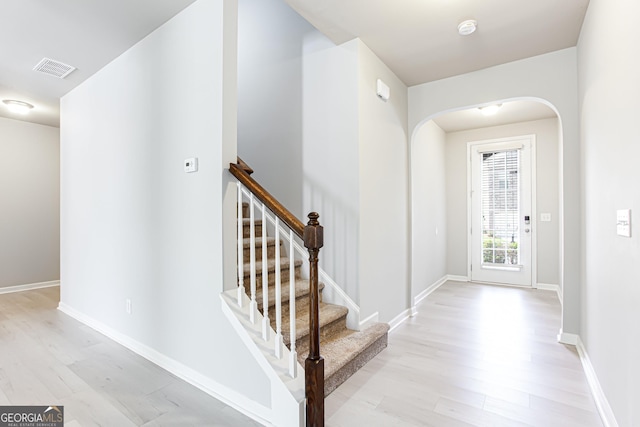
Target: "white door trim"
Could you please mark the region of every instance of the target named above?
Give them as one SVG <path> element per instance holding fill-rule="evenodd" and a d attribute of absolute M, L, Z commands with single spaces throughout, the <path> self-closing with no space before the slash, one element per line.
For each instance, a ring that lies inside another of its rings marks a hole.
<path fill-rule="evenodd" d="M 472 203 L 471 199 L 472 189 L 472 172 L 471 168 L 472 160 L 472 147 L 485 144 L 492 144 L 510 141 L 516 139 L 529 139 L 531 143 L 531 221 L 532 230 L 531 247 L 531 285 L 526 287 L 533 287 L 537 282 L 537 231 L 538 227 L 537 220 L 537 175 L 536 134 L 527 134 L 525 135 L 516 135 L 509 137 L 485 140 L 471 141 L 467 143 L 467 192 L 466 196 L 467 210 L 467 276 L 470 281 L 472 277 L 472 237 L 471 233 L 472 221 Z"/>

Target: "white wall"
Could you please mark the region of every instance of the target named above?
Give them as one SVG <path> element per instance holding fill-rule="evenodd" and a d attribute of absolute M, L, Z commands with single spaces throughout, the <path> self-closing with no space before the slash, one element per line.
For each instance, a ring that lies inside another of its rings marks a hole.
<path fill-rule="evenodd" d="M 449 273 L 453 274 L 466 275 L 466 270 L 462 273 L 448 271 L 447 250 L 451 224 L 449 217 L 460 212 L 454 206 L 450 212 L 446 201 L 451 199 L 448 180 L 449 166 L 446 162 L 446 133 L 434 122 L 430 119 L 418 129 L 411 144 L 411 178 L 412 214 L 412 296 L 415 297 Z M 464 181 L 463 177 L 459 177 L 459 181 Z"/>
<path fill-rule="evenodd" d="M 303 66 L 303 188 L 303 212 L 317 211 L 320 215 L 320 222 L 324 227 L 324 246 L 320 252 L 320 265 L 348 294 L 355 302 L 360 303 L 359 284 L 359 246 L 360 192 L 359 181 L 360 177 L 358 111 L 358 44 L 357 39 L 337 47 L 321 33 L 310 33 L 306 39 Z"/>
<path fill-rule="evenodd" d="M 558 120 L 554 118 L 450 133 L 446 137 L 446 166 L 448 231 L 447 270 L 449 274 L 466 276 L 468 267 L 467 232 L 467 142 L 534 134 L 536 138 L 536 156 L 537 160 L 536 179 L 537 197 L 536 201 L 537 235 L 537 283 L 560 285 L 559 254 L 560 245 L 559 236 L 559 211 Z M 552 222 L 539 222 L 541 212 L 551 213 Z"/>
<path fill-rule="evenodd" d="M 60 187 L 59 183 L 60 155 L 60 140 L 58 128 L 4 118 L 0 118 L 0 288 L 60 280 L 60 274 Z"/>
<path fill-rule="evenodd" d="M 580 257 L 581 239 L 580 234 L 581 222 L 580 199 L 580 163 L 576 161 L 580 154 L 578 131 L 577 80 L 576 48 L 571 48 L 506 64 L 409 88 L 409 128 L 412 136 L 420 123 L 442 112 L 451 111 L 489 102 L 516 99 L 542 99 L 552 105 L 559 114 L 562 131 L 560 167 L 561 171 L 561 212 L 560 233 L 562 237 L 561 258 L 561 281 L 564 288 L 563 324 L 562 331 L 569 333 L 579 333 L 580 325 Z"/>
<path fill-rule="evenodd" d="M 360 198 L 359 241 L 360 310 L 364 318 L 378 311 L 380 321 L 388 322 L 410 306 L 409 261 L 408 186 L 407 121 L 408 115 L 407 86 L 361 41 L 356 39 L 358 51 L 359 165 L 359 188 Z M 387 103 L 378 98 L 376 92 L 377 78 L 381 80 L 390 87 L 391 95 Z"/>
<path fill-rule="evenodd" d="M 61 148 L 61 309 L 106 329 L 168 362 L 227 400 L 264 414 L 270 403 L 270 384 L 222 313 L 219 295 L 225 287 L 223 272 L 229 272 L 227 287 L 235 287 L 233 260 L 222 255 L 229 236 L 223 235 L 223 212 L 233 214 L 233 190 L 228 188 L 227 167 L 235 158 L 236 98 L 235 91 L 236 5 L 233 0 L 211 2 L 199 0 L 61 99 Z M 194 156 L 199 158 L 199 172 L 189 174 L 183 173 L 183 159 Z M 125 312 L 125 299 L 132 301 L 132 314 Z"/>
<path fill-rule="evenodd" d="M 579 87 L 581 126 L 583 182 L 583 252 L 582 325 L 581 336 L 604 391 L 620 426 L 640 426 L 640 338 L 640 271 L 637 264 L 640 259 L 640 194 L 638 189 L 640 181 L 640 146 L 638 142 L 638 119 L 640 115 L 640 59 L 638 55 L 638 38 L 629 30 L 634 27 L 640 12 L 640 3 L 634 0 L 607 1 L 591 0 L 578 45 Z M 632 209 L 632 238 L 616 236 L 616 213 L 617 209 Z"/>
<path fill-rule="evenodd" d="M 303 98 L 303 67 L 302 60 L 305 36 L 319 32 L 281 0 L 239 0 L 238 21 L 238 154 L 255 170 L 253 177 L 299 218 L 303 219 L 307 212 L 302 212 L 303 182 L 302 178 Z"/>

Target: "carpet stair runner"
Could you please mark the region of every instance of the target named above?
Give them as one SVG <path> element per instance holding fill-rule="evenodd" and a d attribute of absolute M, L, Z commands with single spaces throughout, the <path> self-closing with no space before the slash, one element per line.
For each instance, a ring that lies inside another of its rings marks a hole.
<path fill-rule="evenodd" d="M 348 330 L 346 323 L 348 309 L 342 306 L 322 302 L 322 290 L 325 286 L 320 282 L 320 352 L 325 361 L 325 396 L 329 394 L 387 346 L 389 325 L 382 323 L 376 323 L 361 331 Z M 262 272 L 264 267 L 268 272 L 268 314 L 272 328 L 276 329 L 275 314 L 275 238 L 267 237 L 267 253 L 268 261 L 266 267 L 262 262 L 262 224 L 260 219 L 254 221 L 256 269 L 256 299 L 259 310 L 263 314 Z M 299 363 L 303 366 L 309 350 L 309 281 L 301 278 L 302 260 L 295 260 L 296 349 Z M 290 349 L 289 282 L 289 269 L 290 261 L 286 256 L 281 240 L 280 260 L 282 291 L 282 333 L 285 345 Z M 245 203 L 243 215 L 244 281 L 245 289 L 250 295 L 250 224 L 248 207 Z"/>

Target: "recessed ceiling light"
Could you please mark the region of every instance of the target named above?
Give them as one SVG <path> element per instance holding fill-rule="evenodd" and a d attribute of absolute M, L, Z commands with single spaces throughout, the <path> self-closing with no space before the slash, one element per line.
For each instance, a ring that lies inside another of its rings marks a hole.
<path fill-rule="evenodd" d="M 9 110 L 15 113 L 22 114 L 26 114 L 35 107 L 33 105 L 26 102 L 15 100 L 3 100 L 3 102 Z"/>
<path fill-rule="evenodd" d="M 496 114 L 500 108 L 501 108 L 502 104 L 493 104 L 495 105 L 491 105 L 482 107 L 478 107 L 480 111 L 481 111 L 483 115 L 488 116 Z"/>
<path fill-rule="evenodd" d="M 465 36 L 469 35 L 475 32 L 477 28 L 477 21 L 475 20 L 465 20 L 458 25 L 458 31 L 460 35 Z"/>

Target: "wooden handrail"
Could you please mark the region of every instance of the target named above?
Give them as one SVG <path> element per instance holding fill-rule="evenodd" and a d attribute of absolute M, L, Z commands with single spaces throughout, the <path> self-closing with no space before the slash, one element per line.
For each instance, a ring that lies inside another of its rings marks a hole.
<path fill-rule="evenodd" d="M 246 187 L 293 231 L 298 237 L 303 238 L 305 225 L 299 220 L 288 210 L 273 196 L 250 176 L 246 168 L 252 171 L 243 161 L 242 164 L 235 164 L 231 163 L 229 170 L 231 174 L 235 177 Z"/>
<path fill-rule="evenodd" d="M 242 169 L 249 175 L 250 175 L 254 172 L 252 168 L 245 162 L 239 157 L 237 157 L 237 162 L 238 166 Z"/>
<path fill-rule="evenodd" d="M 230 164 L 230 173 L 251 192 L 298 236 L 302 239 L 309 253 L 310 272 L 309 277 L 309 330 L 310 350 L 305 362 L 306 423 L 308 427 L 324 427 L 324 360 L 320 353 L 319 291 L 318 274 L 318 258 L 320 249 L 323 245 L 323 228 L 318 221 L 319 213 L 311 212 L 308 216 L 309 220 L 306 226 L 249 175 L 254 171 L 245 162 L 238 158 L 237 164 Z"/>

